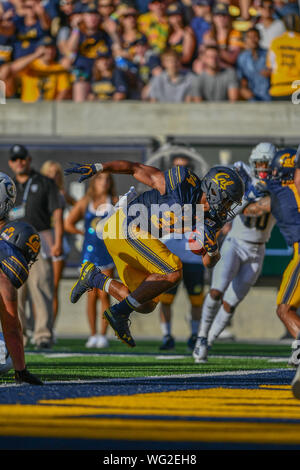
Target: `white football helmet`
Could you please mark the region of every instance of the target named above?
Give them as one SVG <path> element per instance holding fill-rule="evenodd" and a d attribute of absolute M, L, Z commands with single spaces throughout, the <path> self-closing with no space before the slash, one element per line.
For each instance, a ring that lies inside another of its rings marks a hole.
<path fill-rule="evenodd" d="M 4 173 L 0 173 L 0 220 L 5 218 L 13 207 L 15 203 L 16 199 L 16 193 L 17 195 L 15 183 L 13 181 L 9 176 Z"/>
<path fill-rule="evenodd" d="M 255 147 L 252 151 L 249 160 L 250 166 L 253 174 L 256 178 L 263 179 L 267 178 L 267 177 L 270 172 L 269 166 L 277 150 L 275 146 L 271 143 L 267 142 L 262 142 Z"/>

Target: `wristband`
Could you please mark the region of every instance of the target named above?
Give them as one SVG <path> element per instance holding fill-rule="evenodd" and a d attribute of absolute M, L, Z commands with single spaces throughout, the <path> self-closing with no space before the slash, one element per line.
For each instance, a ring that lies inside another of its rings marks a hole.
<path fill-rule="evenodd" d="M 96 163 L 94 164 L 97 171 L 98 172 L 102 172 L 103 170 L 103 165 L 100 163 Z"/>
<path fill-rule="evenodd" d="M 213 251 L 215 252 L 211 252 L 207 251 L 207 254 L 211 257 L 213 257 L 217 255 L 219 251 L 217 250 Z"/>

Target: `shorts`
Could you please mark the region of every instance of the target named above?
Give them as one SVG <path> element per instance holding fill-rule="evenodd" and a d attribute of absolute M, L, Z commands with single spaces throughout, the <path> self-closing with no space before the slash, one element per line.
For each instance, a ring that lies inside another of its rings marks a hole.
<path fill-rule="evenodd" d="M 203 293 L 204 283 L 204 267 L 202 264 L 190 263 L 183 263 L 183 282 L 186 289 L 188 293 L 190 301 L 192 306 L 199 307 L 203 304 L 204 297 Z M 173 302 L 179 286 L 178 284 L 165 293 L 161 294 L 159 299 L 163 304 L 171 305 Z"/>
<path fill-rule="evenodd" d="M 294 253 L 293 258 L 288 265 L 284 272 L 282 280 L 277 298 L 277 305 L 286 304 L 298 308 L 300 305 L 300 246 L 300 242 L 296 242 L 298 243 L 294 243 Z"/>
<path fill-rule="evenodd" d="M 126 285 L 131 292 L 135 290 L 144 280 L 150 274 L 168 274 L 179 270 L 183 267 L 179 258 L 168 250 L 168 249 L 162 242 L 155 238 L 151 238 L 150 234 L 140 231 L 137 229 L 128 237 L 124 228 L 125 215 L 123 211 L 119 210 L 109 218 L 104 227 L 103 232 L 103 237 L 106 247 L 114 262 L 121 281 Z"/>

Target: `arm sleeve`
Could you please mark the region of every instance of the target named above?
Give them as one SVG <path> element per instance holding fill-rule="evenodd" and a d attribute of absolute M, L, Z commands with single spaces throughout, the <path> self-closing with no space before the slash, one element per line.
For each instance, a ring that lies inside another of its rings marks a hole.
<path fill-rule="evenodd" d="M 0 252 L 0 268 L 8 278 L 14 287 L 18 289 L 25 283 L 28 277 L 29 272 L 27 263 L 25 259 L 19 250 L 6 244 L 2 242 Z"/>

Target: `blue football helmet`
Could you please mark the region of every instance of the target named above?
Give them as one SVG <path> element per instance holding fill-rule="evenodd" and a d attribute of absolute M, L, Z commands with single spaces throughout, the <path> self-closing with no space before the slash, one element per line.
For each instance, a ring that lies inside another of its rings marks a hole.
<path fill-rule="evenodd" d="M 25 222 L 21 221 L 14 221 L 5 225 L 0 235 L 0 239 L 4 240 L 8 243 L 18 248 L 21 252 L 25 258 L 29 266 L 35 262 L 39 253 L 41 244 L 40 237 L 38 233 L 35 228 L 31 225 Z"/>
<path fill-rule="evenodd" d="M 271 177 L 273 180 L 288 181 L 294 181 L 294 176 L 296 165 L 296 149 L 290 148 L 285 148 L 287 149 L 279 150 L 276 154 L 271 162 L 270 166 L 272 173 Z"/>
<path fill-rule="evenodd" d="M 223 166 L 217 166 L 210 169 L 208 173 L 204 177 L 201 183 L 201 188 L 206 195 L 207 200 L 210 206 L 210 217 L 223 225 L 226 221 L 228 217 L 233 217 L 235 208 L 240 205 L 245 191 L 245 186 L 243 181 L 236 170 Z"/>

